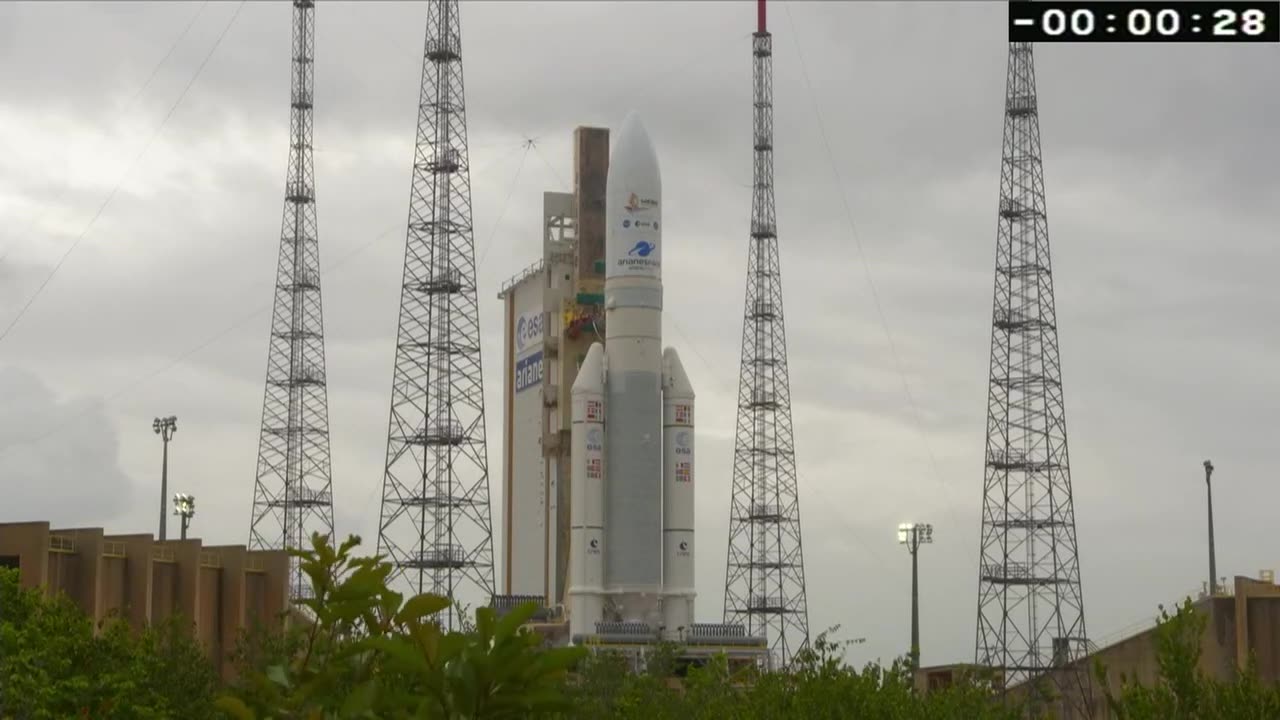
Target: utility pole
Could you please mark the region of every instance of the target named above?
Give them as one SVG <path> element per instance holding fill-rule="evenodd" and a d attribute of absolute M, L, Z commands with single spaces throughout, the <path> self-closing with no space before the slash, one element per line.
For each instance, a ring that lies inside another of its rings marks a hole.
<path fill-rule="evenodd" d="M 1211 477 L 1214 467 L 1210 460 L 1205 460 L 1204 464 L 1207 496 L 1209 559 L 1209 591 L 1210 597 L 1214 596 L 1217 592 L 1216 557 L 1214 539 L 1213 510 L 1212 503 Z"/>
<path fill-rule="evenodd" d="M 169 442 L 176 431 L 176 415 L 163 418 L 155 418 L 153 422 L 153 431 L 161 436 L 163 443 L 162 478 L 162 484 L 160 496 L 160 511 L 159 540 L 163 542 L 166 538 L 166 525 L 167 517 L 166 513 L 167 487 L 167 450 Z"/>
<path fill-rule="evenodd" d="M 912 560 L 911 640 L 910 655 L 911 668 L 913 672 L 918 669 L 920 649 L 919 640 L 918 551 L 921 544 L 932 544 L 932 535 L 933 529 L 931 524 L 904 523 L 898 526 L 898 542 L 906 546 Z"/>
<path fill-rule="evenodd" d="M 175 493 L 173 498 L 174 508 L 174 514 L 180 516 L 181 520 L 180 524 L 181 532 L 180 538 L 186 541 L 190 521 L 194 514 L 195 499 L 193 495 L 179 493 Z"/>

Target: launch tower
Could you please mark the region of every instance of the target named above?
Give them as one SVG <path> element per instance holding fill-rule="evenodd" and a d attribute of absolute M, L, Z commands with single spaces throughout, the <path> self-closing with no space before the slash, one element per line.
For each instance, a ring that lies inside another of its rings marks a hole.
<path fill-rule="evenodd" d="M 392 582 L 413 593 L 431 592 L 475 605 L 489 602 L 494 591 L 493 555 L 484 406 L 458 0 L 434 0 L 429 3 L 393 382 L 378 547 L 394 566 Z M 453 607 L 441 620 L 447 629 L 459 627 L 459 613 Z"/>
<path fill-rule="evenodd" d="M 293 6 L 290 146 L 273 315 L 272 320 L 249 545 L 253 550 L 309 547 L 311 532 L 333 535 L 333 516 L 326 378 L 312 147 L 314 54 L 314 3 L 310 0 L 295 0 Z M 295 560 L 291 560 L 289 595 L 294 599 L 311 596 L 311 586 Z"/>
<path fill-rule="evenodd" d="M 1031 43 L 1009 43 L 997 240 L 976 639 L 976 662 L 1000 670 L 1006 688 L 1083 656 L 1087 645 L 1071 484 L 1042 168 L 1032 47 Z"/>
<path fill-rule="evenodd" d="M 767 637 L 772 662 L 784 666 L 809 640 L 797 481 L 773 183 L 772 42 L 766 27 L 765 2 L 758 0 L 758 30 L 753 34 L 754 146 L 753 191 L 736 434 L 724 604 L 724 622 L 745 625 L 748 634 Z"/>

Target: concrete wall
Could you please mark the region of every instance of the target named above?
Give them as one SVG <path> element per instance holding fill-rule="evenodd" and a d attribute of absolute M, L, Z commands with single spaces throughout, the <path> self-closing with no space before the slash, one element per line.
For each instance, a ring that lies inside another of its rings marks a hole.
<path fill-rule="evenodd" d="M 127 558 L 118 557 L 109 557 L 104 555 L 100 562 L 101 584 L 99 599 L 102 617 L 121 617 L 127 619 L 128 589 Z"/>
<path fill-rule="evenodd" d="M 49 523 L 45 522 L 0 523 L 0 555 L 17 557 L 21 586 L 27 588 L 46 587 L 48 583 L 48 551 Z"/>
<path fill-rule="evenodd" d="M 0 557 L 16 558 L 23 587 L 43 589 L 46 594 L 65 594 L 97 622 L 117 615 L 137 630 L 180 613 L 212 660 L 218 663 L 224 678 L 230 678 L 233 669 L 228 658 L 240 633 L 257 619 L 269 627 L 279 628 L 288 605 L 287 587 L 288 557 L 283 551 L 248 551 L 242 546 L 204 547 L 199 539 L 156 543 L 150 534 L 108 536 L 99 528 L 51 529 L 47 522 L 0 524 Z"/>
<path fill-rule="evenodd" d="M 506 402 L 504 444 L 504 525 L 506 529 L 504 567 L 505 587 L 508 594 L 545 594 L 547 563 L 547 498 L 541 442 L 543 405 L 542 398 L 544 352 L 543 332 L 547 316 L 543 309 L 544 270 L 525 278 L 507 294 L 506 363 L 507 371 L 504 383 Z"/>
<path fill-rule="evenodd" d="M 1207 676 L 1224 681 L 1233 680 L 1252 657 L 1256 658 L 1259 677 L 1265 683 L 1280 683 L 1280 667 L 1276 660 L 1280 653 L 1280 586 L 1243 577 L 1236 577 L 1231 594 L 1202 599 L 1195 604 L 1198 610 L 1209 615 L 1201 640 L 1200 671 Z M 1060 688 L 1078 688 L 1073 694 L 1071 706 L 1065 699 L 1052 704 L 1051 709 L 1060 718 L 1111 718 L 1105 702 L 1105 687 L 1092 676 L 1095 659 L 1101 661 L 1106 668 L 1106 684 L 1118 692 L 1126 680 L 1149 686 L 1158 682 L 1159 670 L 1156 649 L 1156 628 L 1150 629 L 1105 647 L 1053 674 L 1050 680 Z M 1019 696 L 1029 691 L 1029 685 L 1023 684 L 1009 689 L 1012 695 Z M 1083 686 L 1072 678 L 1073 673 L 1091 682 Z M 1088 708 L 1083 716 L 1072 708 Z"/>

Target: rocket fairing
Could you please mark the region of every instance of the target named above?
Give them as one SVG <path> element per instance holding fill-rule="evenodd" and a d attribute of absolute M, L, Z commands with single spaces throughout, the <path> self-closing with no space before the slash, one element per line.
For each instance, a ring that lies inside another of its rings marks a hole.
<path fill-rule="evenodd" d="M 606 184 L 605 294 L 605 344 L 594 343 L 585 357 L 572 390 L 572 430 L 570 620 L 572 636 L 595 634 L 595 623 L 603 621 L 641 622 L 665 629 L 664 636 L 674 639 L 693 621 L 694 588 L 693 389 L 674 349 L 662 350 L 661 179 L 655 149 L 634 112 L 625 119 L 611 154 Z"/>

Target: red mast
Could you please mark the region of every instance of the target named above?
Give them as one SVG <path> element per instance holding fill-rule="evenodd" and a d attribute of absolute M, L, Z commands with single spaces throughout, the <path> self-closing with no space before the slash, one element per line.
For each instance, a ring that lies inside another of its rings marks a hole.
<path fill-rule="evenodd" d="M 765 0 L 758 0 L 758 33 L 763 34 L 767 32 L 766 27 L 766 15 Z"/>

